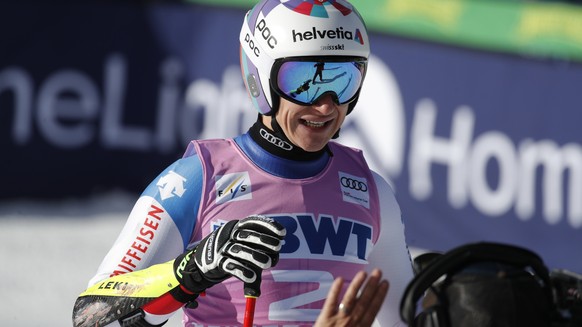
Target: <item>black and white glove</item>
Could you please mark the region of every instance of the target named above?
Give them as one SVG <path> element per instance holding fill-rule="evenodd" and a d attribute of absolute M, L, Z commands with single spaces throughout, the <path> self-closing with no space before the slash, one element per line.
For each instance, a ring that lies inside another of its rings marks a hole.
<path fill-rule="evenodd" d="M 190 292 L 197 294 L 214 285 L 223 281 L 232 276 L 237 278 L 245 283 L 245 295 L 256 297 L 260 295 L 260 287 L 262 270 L 270 268 L 277 264 L 283 239 L 286 234 L 285 228 L 274 220 L 264 216 L 254 215 L 240 220 L 233 220 L 220 227 L 206 237 L 193 249 L 184 253 L 174 261 L 174 270 L 176 277 L 183 287 Z"/>

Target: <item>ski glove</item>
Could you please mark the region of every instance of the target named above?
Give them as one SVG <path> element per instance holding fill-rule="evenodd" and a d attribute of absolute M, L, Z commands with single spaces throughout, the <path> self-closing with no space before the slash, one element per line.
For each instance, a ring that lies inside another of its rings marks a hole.
<path fill-rule="evenodd" d="M 259 215 L 253 215 L 241 220 L 232 220 L 217 229 L 207 236 L 193 249 L 184 253 L 174 261 L 174 271 L 177 279 L 186 290 L 198 294 L 210 287 L 223 281 L 232 276 L 237 278 L 245 283 L 245 295 L 258 297 L 260 293 L 260 287 L 262 270 L 270 268 L 277 264 L 283 239 L 286 234 L 285 228 L 271 218 Z"/>

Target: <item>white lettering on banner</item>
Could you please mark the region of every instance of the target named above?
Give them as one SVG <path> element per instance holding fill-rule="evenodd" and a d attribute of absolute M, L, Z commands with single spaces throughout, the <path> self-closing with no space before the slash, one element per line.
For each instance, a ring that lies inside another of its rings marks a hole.
<path fill-rule="evenodd" d="M 32 119 L 33 115 L 32 111 L 33 89 L 33 82 L 31 77 L 22 69 L 14 67 L 10 67 L 0 72 L 0 93 L 3 91 L 12 91 L 14 98 L 14 112 L 12 136 L 16 144 L 23 145 L 31 138 L 32 130 Z"/>
<path fill-rule="evenodd" d="M 180 62 L 175 59 L 170 59 L 163 62 L 160 72 L 162 81 L 159 92 L 157 116 L 156 117 L 156 126 L 157 136 L 154 140 L 155 144 L 155 148 L 164 153 L 172 152 L 179 145 L 176 141 L 175 125 L 178 113 L 176 113 L 182 100 L 180 81 L 184 74 L 183 68 Z"/>
<path fill-rule="evenodd" d="M 184 68 L 178 60 L 169 57 L 160 64 L 160 83 L 158 93 L 158 102 L 155 108 L 155 126 L 131 126 L 125 122 L 125 96 L 129 82 L 127 78 L 128 64 L 124 55 L 113 53 L 105 59 L 103 75 L 103 91 L 100 95 L 98 85 L 89 74 L 71 69 L 60 69 L 39 83 L 38 96 L 34 92 L 35 82 L 27 71 L 19 67 L 8 67 L 0 71 L 0 94 L 9 93 L 13 96 L 14 112 L 11 135 L 16 145 L 25 145 L 33 141 L 35 122 L 42 137 L 55 147 L 65 149 L 76 149 L 88 146 L 91 142 L 100 141 L 105 149 L 121 149 L 143 152 L 156 150 L 164 153 L 176 151 L 194 138 L 223 137 L 234 136 L 250 126 L 256 118 L 256 113 L 248 99 L 240 74 L 240 67 L 229 66 L 224 73 L 222 85 L 203 79 L 193 81 L 184 93 L 179 82 L 184 76 Z M 150 108 L 144 108 L 144 113 L 150 112 Z"/>
<path fill-rule="evenodd" d="M 517 179 L 518 161 L 516 157 L 515 149 L 511 139 L 504 134 L 494 131 L 489 131 L 478 137 L 474 143 L 470 160 L 469 175 L 471 198 L 475 206 L 482 212 L 488 215 L 493 216 L 501 215 L 511 209 L 512 203 L 518 180 Z M 490 160 L 496 160 L 499 170 L 499 179 L 496 189 L 491 189 L 488 184 L 486 171 L 487 165 Z"/>
<path fill-rule="evenodd" d="M 409 157 L 410 175 L 410 191 L 412 196 L 419 200 L 426 200 L 432 193 L 432 181 L 430 177 L 431 162 L 448 165 L 449 171 L 448 177 L 449 189 L 448 195 L 452 205 L 457 208 L 465 205 L 466 200 L 463 183 L 466 172 L 462 171 L 465 167 L 463 163 L 464 155 L 469 144 L 475 118 L 466 110 L 459 109 L 457 119 L 453 123 L 450 140 L 442 138 L 433 137 L 436 117 L 436 109 L 430 100 L 420 101 L 417 107 L 414 123 L 411 130 L 411 145 Z"/>
<path fill-rule="evenodd" d="M 232 137 L 248 129 L 257 119 L 257 111 L 253 107 L 248 95 L 245 90 L 239 66 L 228 66 L 224 72 L 221 85 L 206 79 L 199 79 L 192 82 L 186 90 L 184 109 L 182 115 L 180 130 L 183 132 L 181 140 L 184 145 L 192 139 L 224 137 Z M 200 125 L 201 129 L 188 133 L 195 125 Z"/>
<path fill-rule="evenodd" d="M 370 55 L 367 73 L 356 108 L 347 118 L 342 127 L 339 140 L 346 145 L 362 149 L 371 168 L 380 173 L 386 178 L 395 178 L 401 174 L 404 159 L 406 132 L 405 111 L 401 93 L 396 78 L 388 66 L 378 57 Z"/>
<path fill-rule="evenodd" d="M 99 98 L 97 90 L 87 75 L 75 70 L 66 70 L 50 75 L 39 92 L 38 99 L 38 109 L 37 122 L 39 129 L 46 139 L 53 144 L 67 148 L 71 148 L 88 145 L 96 131 L 93 125 L 98 113 Z M 68 125 L 62 122 L 72 122 L 76 123 Z"/>
<path fill-rule="evenodd" d="M 487 131 L 473 136 L 477 118 L 469 106 L 458 107 L 451 118 L 451 130 L 448 136 L 436 136 L 435 129 L 438 108 L 432 100 L 426 99 L 419 101 L 413 111 L 408 157 L 404 157 L 407 132 L 404 106 L 397 81 L 387 65 L 377 57 L 371 55 L 368 72 L 356 110 L 345 119 L 340 139 L 343 143 L 363 149 L 371 167 L 389 179 L 398 179 L 405 163 L 409 166 L 409 192 L 417 201 L 426 201 L 435 192 L 446 191 L 448 202 L 455 210 L 465 207 L 470 203 L 481 213 L 488 216 L 500 216 L 513 209 L 519 220 L 528 221 L 539 211 L 546 223 L 553 225 L 565 220 L 574 228 L 582 228 L 582 156 L 582 146 L 577 143 L 558 144 L 552 140 L 513 140 L 501 131 Z M 180 150 L 192 139 L 232 137 L 246 130 L 257 118 L 246 93 L 238 66 L 233 65 L 226 68 L 219 83 L 204 78 L 193 80 L 184 90 L 181 82 L 186 72 L 178 60 L 170 57 L 159 64 L 160 76 L 154 126 L 131 125 L 125 122 L 125 99 L 128 83 L 128 62 L 122 54 L 113 53 L 105 58 L 101 95 L 99 85 L 88 73 L 68 68 L 57 70 L 41 81 L 34 81 L 31 74 L 21 67 L 7 67 L 0 70 L 0 95 L 9 94 L 13 100 L 13 112 L 11 137 L 15 145 L 26 146 L 37 136 L 58 149 L 78 149 L 97 142 L 105 149 L 120 149 L 139 152 L 154 151 L 166 153 Z M 432 165 L 443 165 L 447 170 L 447 183 L 434 190 L 431 174 Z M 493 162 L 499 173 L 496 185 L 489 185 L 486 169 Z M 542 195 L 542 202 L 536 203 L 536 192 Z M 144 108 L 144 112 L 150 112 L 151 108 Z"/>
<path fill-rule="evenodd" d="M 122 105 L 125 92 L 126 83 L 126 66 L 125 59 L 119 55 L 113 55 L 108 58 L 105 65 L 104 96 L 103 118 L 101 128 L 101 139 L 104 145 L 109 148 L 132 149 L 144 151 L 148 150 L 152 136 L 150 131 L 145 128 L 126 126 L 122 126 L 123 114 Z"/>
<path fill-rule="evenodd" d="M 508 136 L 498 131 L 487 131 L 473 138 L 473 130 L 475 123 L 475 117 L 471 108 L 464 106 L 457 109 L 453 117 L 450 138 L 435 136 L 436 106 L 431 100 L 423 99 L 417 105 L 411 131 L 411 146 L 409 154 L 410 190 L 412 196 L 421 201 L 429 198 L 433 192 L 431 169 L 432 164 L 441 164 L 447 166 L 447 194 L 449 203 L 455 208 L 462 208 L 470 201 L 483 215 L 498 216 L 507 213 L 514 205 L 516 214 L 522 220 L 529 220 L 535 212 L 536 174 L 539 167 L 543 168 L 542 184 L 543 208 L 542 215 L 547 223 L 556 224 L 562 219 L 564 198 L 562 194 L 563 180 L 568 180 L 568 223 L 575 228 L 582 227 L 582 206 L 577 199 L 582 198 L 582 147 L 577 144 L 567 144 L 561 148 L 553 141 L 545 140 L 537 142 L 527 139 L 521 142 L 517 147 Z M 495 162 L 499 171 L 498 183 L 494 188 L 488 183 L 486 168 L 490 161 Z"/>
<path fill-rule="evenodd" d="M 23 145 L 29 142 L 32 137 L 33 123 L 35 119 L 40 132 L 50 144 L 64 148 L 73 148 L 87 145 L 93 137 L 95 128 L 89 122 L 95 120 L 98 112 L 99 100 L 96 88 L 85 74 L 74 70 L 63 70 L 49 76 L 44 84 L 40 85 L 38 97 L 38 107 L 36 118 L 33 111 L 34 95 L 34 83 L 28 72 L 16 67 L 9 67 L 0 73 L 0 91 L 12 91 L 14 95 L 14 119 L 12 135 L 17 144 Z M 66 120 L 67 124 L 61 123 Z"/>
<path fill-rule="evenodd" d="M 519 217 L 527 219 L 533 215 L 535 210 L 535 185 L 534 185 L 536 170 L 541 164 L 544 168 L 544 173 L 542 182 L 544 187 L 543 198 L 543 214 L 550 224 L 558 223 L 564 215 L 562 202 L 564 204 L 563 186 L 564 176 L 568 176 L 567 195 L 566 201 L 568 208 L 566 216 L 570 225 L 577 228 L 582 226 L 582 203 L 580 199 L 582 195 L 582 146 L 575 143 L 568 143 L 560 148 L 556 143 L 550 140 L 543 140 L 536 143 L 530 139 L 526 139 L 519 145 L 520 156 L 522 160 L 521 170 L 522 180 L 518 194 L 516 209 Z"/>

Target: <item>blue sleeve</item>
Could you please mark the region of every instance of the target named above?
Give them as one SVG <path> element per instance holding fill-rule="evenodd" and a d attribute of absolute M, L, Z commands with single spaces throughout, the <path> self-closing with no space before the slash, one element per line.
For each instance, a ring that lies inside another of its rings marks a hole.
<path fill-rule="evenodd" d="M 201 162 L 198 156 L 194 154 L 176 161 L 168 167 L 152 181 L 142 194 L 142 196 L 148 196 L 152 197 L 161 204 L 170 216 L 181 234 L 185 250 L 191 237 L 195 227 L 202 194 L 203 184 L 203 170 Z"/>

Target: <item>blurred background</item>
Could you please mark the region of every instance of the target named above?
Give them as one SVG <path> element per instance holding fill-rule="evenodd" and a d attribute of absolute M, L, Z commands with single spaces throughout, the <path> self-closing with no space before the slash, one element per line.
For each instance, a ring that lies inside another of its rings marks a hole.
<path fill-rule="evenodd" d="M 123 225 L 129 211 L 142 190 L 161 170 L 181 156 L 190 139 L 234 136 L 246 130 L 256 118 L 243 86 L 238 61 L 238 37 L 243 15 L 256 1 L 247 0 L 169 1 L 20 1 L 0 3 L 0 206 L 0 318 L 5 326 L 70 326 L 73 300 L 82 292 Z M 582 9 L 576 1 L 353 0 L 370 29 L 372 54 L 361 100 L 342 128 L 341 142 L 364 149 L 371 167 L 391 181 L 402 209 L 407 239 L 413 255 L 425 251 L 444 251 L 468 242 L 492 241 L 524 246 L 540 254 L 550 268 L 565 268 L 582 274 L 582 128 Z"/>

